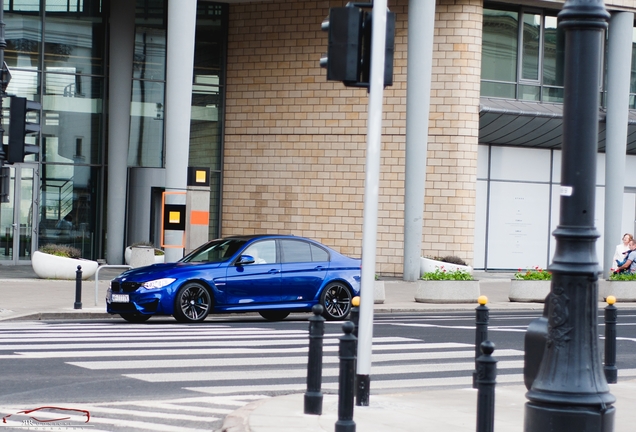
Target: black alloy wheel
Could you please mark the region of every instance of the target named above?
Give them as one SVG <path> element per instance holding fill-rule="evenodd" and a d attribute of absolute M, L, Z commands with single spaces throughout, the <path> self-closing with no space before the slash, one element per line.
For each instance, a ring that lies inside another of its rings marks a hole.
<path fill-rule="evenodd" d="M 269 321 L 279 321 L 283 320 L 290 314 L 289 312 L 279 311 L 260 311 L 259 314 L 265 319 Z"/>
<path fill-rule="evenodd" d="M 348 286 L 340 282 L 332 282 L 323 291 L 320 302 L 324 308 L 323 317 L 328 320 L 344 320 L 350 314 L 352 296 L 351 291 Z"/>
<path fill-rule="evenodd" d="M 139 313 L 123 313 L 119 315 L 125 320 L 132 323 L 142 323 L 150 319 L 151 315 L 146 315 Z"/>
<path fill-rule="evenodd" d="M 174 316 L 177 321 L 182 322 L 188 322 L 192 323 L 204 321 L 208 315 L 210 311 L 212 303 L 212 298 L 209 290 L 200 284 L 192 282 L 185 285 L 179 290 L 175 300 Z"/>

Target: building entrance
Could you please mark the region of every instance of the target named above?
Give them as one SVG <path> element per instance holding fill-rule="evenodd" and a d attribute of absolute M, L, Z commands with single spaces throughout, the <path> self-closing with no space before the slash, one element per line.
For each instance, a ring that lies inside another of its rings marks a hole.
<path fill-rule="evenodd" d="M 32 252 L 37 246 L 37 238 L 33 215 L 38 213 L 35 207 L 37 200 L 37 192 L 39 183 L 37 165 L 27 163 L 10 166 L 10 187 L 9 202 L 0 204 L 0 265 L 30 264 Z"/>

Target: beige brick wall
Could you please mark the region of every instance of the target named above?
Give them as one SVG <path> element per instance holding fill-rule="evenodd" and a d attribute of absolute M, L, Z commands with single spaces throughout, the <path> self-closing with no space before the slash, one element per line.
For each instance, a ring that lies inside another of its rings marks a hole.
<path fill-rule="evenodd" d="M 434 35 L 432 86 L 424 217 L 423 250 L 425 255 L 456 255 L 471 263 L 473 258 L 476 191 L 477 150 L 479 131 L 479 110 L 482 20 L 482 0 L 439 0 L 436 6 L 436 23 Z"/>
<path fill-rule="evenodd" d="M 367 91 L 363 89 L 347 88 L 340 83 L 326 82 L 325 71 L 319 67 L 319 59 L 326 50 L 326 34 L 320 30 L 320 24 L 327 15 L 329 7 L 342 6 L 342 1 L 287 0 L 230 5 L 225 136 L 222 234 L 289 233 L 314 238 L 350 256 L 361 256 L 366 148 Z M 432 255 L 453 253 L 471 261 L 474 225 L 476 158 L 477 149 L 481 19 L 481 0 L 439 0 L 437 8 L 432 100 L 423 253 Z M 407 0 L 389 1 L 390 9 L 397 13 L 394 85 L 385 89 L 376 271 L 384 275 L 402 275 L 403 233 L 406 86 Z"/>

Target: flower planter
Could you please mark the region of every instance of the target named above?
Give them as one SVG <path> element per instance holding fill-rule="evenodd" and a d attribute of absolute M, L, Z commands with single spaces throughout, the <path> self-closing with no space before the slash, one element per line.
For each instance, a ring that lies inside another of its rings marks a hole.
<path fill-rule="evenodd" d="M 509 296 L 509 300 L 513 302 L 533 302 L 544 303 L 546 296 L 550 293 L 551 281 L 549 280 L 524 280 L 512 279 L 510 285 Z"/>
<path fill-rule="evenodd" d="M 472 267 L 449 263 L 442 261 L 434 260 L 429 258 L 421 257 L 420 260 L 420 275 L 423 275 L 424 273 L 435 272 L 436 268 L 443 269 L 447 271 L 451 271 L 462 270 L 472 274 L 473 270 Z"/>
<path fill-rule="evenodd" d="M 68 258 L 44 253 L 39 251 L 34 251 L 31 262 L 33 270 L 39 278 L 48 279 L 67 279 L 72 280 L 76 279 L 77 265 L 81 266 L 83 281 L 94 275 L 98 267 L 98 263 L 94 261 L 82 259 Z"/>
<path fill-rule="evenodd" d="M 636 302 L 636 281 L 619 281 L 599 280 L 599 300 L 605 301 L 608 296 L 612 295 L 616 298 L 617 302 Z"/>
<path fill-rule="evenodd" d="M 125 263 L 125 264 L 130 265 L 132 254 L 132 247 L 130 246 L 125 249 L 124 257 Z M 155 255 L 154 258 L 154 263 L 164 263 L 165 261 L 165 255 Z"/>
<path fill-rule="evenodd" d="M 416 288 L 415 301 L 422 303 L 476 303 L 480 295 L 479 280 L 463 281 L 442 280 L 444 281 L 418 280 Z"/>

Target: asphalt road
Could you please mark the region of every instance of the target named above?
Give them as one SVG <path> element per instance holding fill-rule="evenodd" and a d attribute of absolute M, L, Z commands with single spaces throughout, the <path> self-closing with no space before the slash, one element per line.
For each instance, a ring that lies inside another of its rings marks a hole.
<path fill-rule="evenodd" d="M 302 393 L 306 390 L 307 314 L 296 314 L 282 322 L 267 322 L 257 316 L 225 316 L 213 317 L 198 325 L 177 324 L 172 318 L 154 318 L 144 324 L 131 324 L 118 319 L 85 321 L 13 322 L 0 323 L 0 359 L 1 363 L 0 410 L 1 415 L 42 406 L 68 406 L 90 411 L 93 430 L 210 430 L 220 426 L 226 414 L 255 399 L 289 393 Z M 470 387 L 474 362 L 475 312 L 437 314 L 425 313 L 375 315 L 371 383 L 371 394 L 432 388 Z M 498 360 L 498 385 L 522 383 L 523 339 L 527 325 L 538 312 L 490 312 L 489 339 L 497 346 L 494 355 Z M 617 353 L 618 369 L 636 369 L 636 312 L 624 311 L 619 314 Z M 337 393 L 338 370 L 337 347 L 342 323 L 327 323 L 325 329 L 325 350 L 323 372 L 323 393 Z M 599 325 L 599 335 L 604 336 L 604 325 Z"/>

